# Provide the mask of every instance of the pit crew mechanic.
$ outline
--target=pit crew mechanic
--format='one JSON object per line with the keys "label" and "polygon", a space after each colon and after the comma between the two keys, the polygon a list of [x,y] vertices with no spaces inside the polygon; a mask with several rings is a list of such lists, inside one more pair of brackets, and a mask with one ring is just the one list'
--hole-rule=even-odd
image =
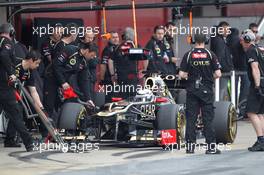
{"label": "pit crew mechanic", "polygon": [[91,44],[81,43],[78,48],[72,45],[68,45],[64,47],[60,54],[59,53],[57,57],[55,57],[52,64],[55,77],[58,83],[57,88],[61,87],[64,90],[71,88],[70,82],[71,76],[77,75],[76,77],[77,79],[78,87],[73,87],[73,89],[81,92],[83,94],[80,97],[81,100],[87,102],[88,100],[90,104],[94,105],[92,101],[91,100],[91,95],[89,92],[89,87],[86,87],[89,85],[88,68],[87,61],[97,55],[96,54],[97,48],[92,44]]}
{"label": "pit crew mechanic", "polygon": [[[91,100],[94,101],[95,101],[95,85],[97,80],[97,76],[96,72],[97,66],[99,63],[98,54],[96,54],[95,57],[88,60],[87,59],[87,64],[89,68],[88,70],[89,70],[90,85],[88,86],[91,88],[89,88],[91,96]],[[95,40],[96,34],[91,31],[87,31],[84,35],[84,37],[79,41],[78,45],[82,43],[85,43],[90,44],[95,46],[93,47],[97,47],[97,52],[98,50],[98,46],[96,44]]]}
{"label": "pit crew mechanic", "polygon": [[[217,27],[217,34],[215,37],[211,37],[211,43],[210,48],[216,55],[221,65],[221,71],[224,73],[228,73],[233,70],[234,70],[233,59],[233,55],[231,54],[230,47],[229,48],[230,43],[228,43],[228,38],[231,32],[230,27],[230,26],[227,22],[223,21],[219,23],[219,24]],[[225,101],[228,99],[228,90],[227,92],[228,86],[228,82],[230,78],[228,77],[223,76],[220,80],[220,100]]]}
{"label": "pit crew mechanic", "polygon": [[194,153],[196,140],[196,123],[200,107],[203,117],[204,133],[206,140],[207,146],[206,154],[220,154],[221,152],[215,146],[216,139],[214,131],[212,127],[212,123],[214,116],[214,111],[213,107],[214,97],[213,90],[214,78],[218,78],[221,77],[220,65],[217,58],[214,53],[210,51],[205,48],[206,36],[202,34],[195,34],[194,37],[195,43],[195,47],[184,55],[180,68],[179,76],[184,79],[188,79],[187,82],[188,83],[187,88],[186,117],[187,124],[186,125],[186,153]]}
{"label": "pit crew mechanic", "polygon": [[[111,56],[113,53],[115,49],[119,44],[119,35],[117,32],[113,31],[111,32],[110,33],[111,37],[109,41],[107,46],[104,49],[102,53],[102,58],[100,66],[100,84],[107,86],[108,85],[112,85],[111,77],[110,72],[108,66],[108,62],[111,58]],[[106,94],[106,98],[105,96],[106,102],[111,102],[112,93],[110,94]],[[113,69],[112,71],[114,72]]]}
{"label": "pit crew mechanic", "polygon": [[[57,90],[57,82],[53,71],[52,64],[51,65],[47,67],[45,71],[44,88],[44,98],[43,100],[44,106],[47,111],[49,115],[54,121],[55,123],[57,122],[57,118],[54,114],[54,110],[59,108],[58,107],[59,101]],[[60,55],[62,50],[68,45],[70,45],[75,41],[77,37],[77,33],[74,33],[74,31],[77,31],[77,27],[79,27],[74,23],[68,23],[63,30],[62,39],[60,40],[56,43],[51,51],[51,63],[53,63],[53,60]]]}
{"label": "pit crew mechanic", "polygon": [[[4,110],[7,114],[7,116],[13,124],[14,127],[20,135],[27,151],[33,151],[32,139],[25,126],[23,122],[21,114],[19,112],[16,100],[14,88],[10,86],[16,81],[14,62],[15,64],[14,49],[12,41],[11,43],[11,38],[15,31],[11,24],[7,23],[0,26],[0,108]],[[14,138],[10,138],[7,134],[5,141],[5,146],[18,146],[14,142]]]}
{"label": "pit crew mechanic", "polygon": [[119,83],[117,84],[121,86],[126,88],[121,88],[122,90],[118,94],[119,96],[123,98],[127,98],[135,95],[138,82],[138,78],[137,76],[138,70],[137,65],[137,61],[133,60],[132,61],[126,53],[130,48],[135,48],[134,39],[134,31],[133,29],[129,27],[125,29],[124,36],[124,40],[114,51],[108,62],[109,70],[111,75],[112,83],[114,84]]}
{"label": "pit crew mechanic", "polygon": [[[41,62],[41,56],[39,52],[35,50],[30,50],[30,51],[22,61],[22,62],[17,65],[16,68],[16,76],[21,82],[29,91],[31,96],[36,104],[46,113],[46,112],[41,101],[35,85],[35,79],[33,75],[33,71],[35,71],[39,66]],[[41,121],[40,122],[39,129],[42,136],[42,138],[43,138],[47,137],[48,133],[47,129],[45,127]],[[20,106],[21,110],[22,113],[23,111],[23,106]],[[19,93],[19,88],[18,91]]]}
{"label": "pit crew mechanic", "polygon": [[261,57],[261,52],[259,48],[255,45],[255,41],[256,37],[254,33],[249,29],[248,29],[244,31],[241,37],[241,43],[243,47],[246,52],[246,55],[248,63],[248,74],[250,82],[249,95],[248,93],[247,105],[246,109],[247,115],[250,119],[255,130],[257,135],[257,140],[253,146],[249,147],[248,150],[251,151],[264,151],[264,118],[262,114],[264,114],[264,58],[262,55]]}
{"label": "pit crew mechanic", "polygon": [[53,31],[51,31],[52,33],[49,37],[45,39],[41,46],[41,55],[43,56],[43,60],[42,64],[44,64],[44,69],[45,71],[50,64],[51,64],[52,60],[52,52],[57,42],[58,43],[61,39],[62,35],[63,27],[61,23],[55,23],[57,24],[53,25]]}
{"label": "pit crew mechanic", "polygon": [[152,51],[153,55],[153,59],[149,60],[147,69],[150,71],[159,72],[163,73],[164,74],[176,74],[176,63],[177,59],[174,56],[174,55],[171,44],[167,40],[165,37],[165,30],[164,26],[159,25],[154,28],[154,32],[153,36],[149,42],[147,43],[146,48]]}

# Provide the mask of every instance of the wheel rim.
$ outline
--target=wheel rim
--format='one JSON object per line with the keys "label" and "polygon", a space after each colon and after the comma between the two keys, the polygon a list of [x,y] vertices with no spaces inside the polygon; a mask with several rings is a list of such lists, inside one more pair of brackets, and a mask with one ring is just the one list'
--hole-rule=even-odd
{"label": "wheel rim", "polygon": [[85,108],[83,107],[80,111],[80,112],[77,119],[77,129],[80,129],[81,121],[81,120],[87,116],[87,112]]}
{"label": "wheel rim", "polygon": [[177,124],[177,131],[179,142],[179,143],[183,143],[185,139],[186,122],[186,119],[184,113],[185,112],[180,111],[179,113],[178,111]]}
{"label": "wheel rim", "polygon": [[228,117],[229,121],[228,125],[229,131],[230,140],[232,143],[235,139],[237,132],[237,123],[236,118],[237,120],[236,111],[236,110],[234,106],[232,106],[234,105],[230,106],[228,113]]}

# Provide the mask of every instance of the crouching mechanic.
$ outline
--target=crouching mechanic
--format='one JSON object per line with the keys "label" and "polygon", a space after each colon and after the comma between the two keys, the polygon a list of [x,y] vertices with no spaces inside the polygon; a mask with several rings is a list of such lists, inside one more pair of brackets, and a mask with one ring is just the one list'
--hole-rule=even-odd
{"label": "crouching mechanic", "polygon": [[[77,90],[81,92],[82,94],[83,95],[79,98],[83,101],[87,101],[91,104],[94,105],[91,99],[91,95],[89,89],[90,82],[89,81],[89,72],[88,68],[87,63],[88,60],[94,58],[96,55],[97,48],[90,44],[82,43],[77,47],[72,45],[68,45],[64,47],[60,54],[53,59],[53,69],[55,77],[58,83],[58,85],[57,83],[58,88],[63,88],[61,89],[66,90],[72,87],[75,91]],[[78,75],[76,76],[77,80],[76,84],[78,87],[71,85],[72,84],[71,77],[74,75]]]}
{"label": "crouching mechanic", "polygon": [[247,115],[250,119],[255,130],[257,135],[257,140],[254,145],[248,148],[249,151],[264,151],[264,118],[262,114],[264,114],[264,58],[263,54],[259,48],[254,44],[256,38],[253,32],[249,29],[246,29],[242,34],[241,39],[241,43],[246,53],[247,60],[249,65],[248,66],[248,73],[249,79],[251,83],[248,96],[246,109]]}
{"label": "crouching mechanic", "polygon": [[187,88],[186,117],[187,122],[186,129],[186,153],[194,153],[196,141],[196,125],[197,117],[201,108],[203,122],[204,126],[204,134],[206,139],[207,147],[206,154],[220,154],[221,152],[216,147],[216,142],[215,133],[212,124],[214,117],[214,108],[213,110],[214,95],[213,90],[214,78],[218,78],[221,77],[220,65],[217,58],[214,53],[210,51],[205,48],[206,35],[200,34],[195,34],[194,38],[195,42],[195,47],[184,55],[180,68],[179,76],[184,79],[187,79]]}
{"label": "crouching mechanic", "polygon": [[[28,132],[24,124],[20,113],[19,112],[18,105],[16,101],[15,93],[14,88],[10,85],[16,81],[15,71],[14,67],[15,60],[13,43],[11,42],[11,38],[15,31],[11,24],[2,24],[0,27],[0,108],[5,111],[10,122],[12,122],[15,129],[20,135],[25,146],[27,151],[32,151],[33,149],[32,138]],[[4,145],[9,147],[18,146],[14,143],[13,138],[9,138],[8,134],[5,140]]]}

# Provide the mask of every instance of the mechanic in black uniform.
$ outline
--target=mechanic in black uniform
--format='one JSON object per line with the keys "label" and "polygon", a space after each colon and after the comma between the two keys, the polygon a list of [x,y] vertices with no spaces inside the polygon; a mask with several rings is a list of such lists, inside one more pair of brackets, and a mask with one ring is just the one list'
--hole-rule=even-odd
{"label": "mechanic in black uniform", "polygon": [[247,115],[250,119],[255,130],[257,135],[257,140],[254,145],[248,148],[249,151],[264,151],[264,118],[262,114],[264,113],[264,58],[263,53],[254,43],[256,38],[253,32],[249,29],[243,31],[241,38],[241,43],[243,47],[246,52],[246,55],[248,63],[248,74],[250,82],[251,82],[247,101],[247,105],[246,109]]}
{"label": "mechanic in black uniform", "polygon": [[[35,50],[31,50],[20,63],[16,66],[15,70],[16,72],[16,76],[24,86],[24,87],[28,88],[29,91],[31,96],[36,104],[43,110],[44,110],[43,106],[41,102],[40,97],[35,86],[35,82],[33,74],[33,70],[37,69],[41,61],[41,56],[39,52]],[[16,135],[16,131],[12,123],[13,122],[10,122],[8,128],[7,133],[10,137],[11,138],[15,138]],[[41,122],[39,128],[43,138],[47,137],[47,131],[43,124]],[[23,113],[24,110],[22,105],[19,105],[20,112]],[[20,91],[18,88],[18,92],[20,93]]]}
{"label": "mechanic in black uniform", "polygon": [[163,41],[165,48],[165,52],[168,57],[170,61],[169,62],[165,64],[167,69],[168,74],[170,74],[175,75],[177,72],[177,66],[176,68],[177,59],[174,54],[173,47],[172,49],[172,45],[173,44],[169,43],[173,41],[167,40],[167,37],[164,37],[164,41]]}
{"label": "mechanic in black uniform", "polygon": [[[53,63],[52,63],[54,74],[56,78],[57,84],[57,89],[61,87],[64,91],[71,87],[76,91],[80,91],[83,95],[79,97],[83,101],[89,101],[91,105],[92,104],[94,103],[91,101],[91,96],[88,85],[89,85],[88,68],[87,62],[88,60],[93,58],[96,54],[97,48],[92,45],[93,44],[89,44],[81,43],[78,48],[72,45],[68,45],[64,47],[60,54],[58,54],[58,56],[53,59]],[[78,87],[73,87],[70,82],[70,80],[73,75],[77,75]]]}
{"label": "mechanic in black uniform", "polygon": [[[87,63],[89,70],[89,83],[91,98],[93,102],[95,99],[95,86],[97,79],[97,66],[99,63],[98,55],[98,51],[97,51],[97,54],[92,58],[88,60],[87,59]],[[89,31],[87,31],[82,39],[80,40],[79,44],[84,43],[89,44],[94,46],[92,47],[97,47],[97,50],[98,50],[98,46],[96,45],[95,40],[95,34],[93,32]]]}
{"label": "mechanic in black uniform", "polygon": [[133,29],[128,27],[125,30],[123,37],[124,40],[114,51],[108,62],[109,69],[112,81],[113,84],[116,85],[116,83],[120,86],[121,92],[118,93],[119,96],[126,99],[126,98],[134,96],[136,94],[136,90],[138,82],[138,78],[137,75],[138,71],[137,66],[137,61],[133,60],[130,59],[128,55],[128,50],[131,48],[135,48],[134,39],[134,31]]}
{"label": "mechanic in black uniform", "polygon": [[[227,42],[229,43],[228,47],[229,46],[233,59],[234,68],[236,71],[247,72],[247,61],[245,53],[241,44],[240,43],[240,37],[239,30],[235,28],[231,28],[231,33],[227,38]],[[236,75],[236,92],[238,89],[238,84],[239,78],[241,81],[239,98],[237,98],[239,103],[247,98],[247,96],[250,84],[247,74],[243,75]],[[238,93],[238,91],[236,94],[236,98]]]}
{"label": "mechanic in black uniform", "polygon": [[174,23],[172,22],[168,22],[167,24],[166,22],[165,28],[166,32],[165,30],[165,38],[173,48],[174,43],[175,45],[174,40],[174,36],[175,32],[174,31],[176,27]]}
{"label": "mechanic in black uniform", "polygon": [[146,48],[152,51],[153,53],[153,59],[149,60],[148,67],[147,69],[151,71],[157,72],[161,72],[163,74],[176,74],[176,59],[174,56],[173,50],[170,43],[167,40],[164,36],[165,36],[165,30],[164,26],[159,25],[154,28],[154,34],[150,41],[147,43]]}
{"label": "mechanic in black uniform", "polygon": [[52,57],[57,57],[66,45],[75,45],[75,42],[77,38],[78,34],[78,25],[74,23],[69,23],[62,29],[64,29],[62,35],[62,39],[55,44],[52,53]]}
{"label": "mechanic in black uniform", "polygon": [[[54,113],[54,109],[58,110],[59,98],[58,100],[57,85],[57,81],[54,74],[52,64],[51,65],[47,67],[45,71],[44,88],[44,97],[43,101],[44,103],[44,107],[47,111],[49,115],[54,121],[55,123],[57,122],[57,118],[55,114]],[[56,58],[60,55],[62,50],[68,45],[69,45],[75,41],[77,37],[78,33],[74,31],[78,31],[77,29],[77,25],[74,23],[70,23],[65,26],[63,33],[62,39],[55,44],[53,49],[51,52],[51,61]]]}
{"label": "mechanic in black uniform", "polygon": [[[16,80],[15,72],[15,68],[14,61],[15,63],[14,50],[13,43],[11,42],[11,38],[15,31],[11,24],[2,24],[0,27],[0,108],[4,110],[7,114],[7,116],[12,123],[14,127],[20,135],[25,146],[27,151],[33,151],[32,139],[25,126],[22,119],[22,114],[19,112],[18,105],[16,101],[15,93],[14,89],[11,84],[13,84]],[[14,138],[10,138],[7,134],[4,144],[5,147],[18,147],[21,146],[14,142]]]}
{"label": "mechanic in black uniform", "polygon": [[[113,85],[111,79],[110,71],[109,70],[108,65],[108,61],[110,60],[113,53],[115,49],[119,44],[119,35],[117,32],[113,31],[111,33],[110,31],[111,37],[108,43],[108,44],[104,49],[102,53],[102,58],[100,66],[100,84],[104,85],[105,86],[109,85]],[[109,93],[108,95],[107,93],[105,99],[106,103],[111,102],[112,93]]]}
{"label": "mechanic in black uniform", "polygon": [[51,64],[52,60],[52,55],[51,55],[54,48],[57,42],[58,43],[61,39],[62,35],[63,27],[61,23],[56,23],[53,27],[53,31],[51,31],[52,33],[49,37],[45,39],[41,46],[41,54],[43,57],[43,61],[41,62],[45,65],[44,66],[45,71],[47,67]]}
{"label": "mechanic in black uniform", "polygon": [[206,154],[220,154],[221,152],[215,146],[215,133],[212,127],[212,123],[214,118],[214,111],[213,107],[214,97],[213,88],[214,82],[214,78],[221,78],[221,67],[215,54],[205,48],[206,35],[200,34],[195,34],[194,37],[195,43],[195,47],[184,55],[180,68],[179,76],[184,79],[187,79],[187,88],[186,117],[187,122],[186,129],[186,139],[187,145],[186,153],[194,153],[195,146],[196,140],[196,123],[199,112],[201,107],[202,116],[204,127],[204,133],[208,149],[206,150]]}
{"label": "mechanic in black uniform", "polygon": [[[230,26],[227,22],[223,21],[221,22],[220,22],[217,28],[217,34],[215,37],[211,37],[211,42],[210,49],[215,53],[218,58],[222,68],[221,69],[222,72],[225,73],[229,73],[234,70],[233,60],[233,56],[230,49],[230,43],[228,43],[228,38],[231,33]],[[228,101],[229,97],[228,90],[228,82],[230,79],[230,77],[223,76],[220,80],[220,100],[224,101]]]}

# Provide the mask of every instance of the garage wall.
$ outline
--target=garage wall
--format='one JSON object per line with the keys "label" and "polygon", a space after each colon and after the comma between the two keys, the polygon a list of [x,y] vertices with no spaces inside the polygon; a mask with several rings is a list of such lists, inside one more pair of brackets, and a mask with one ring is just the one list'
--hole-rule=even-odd
{"label": "garage wall", "polygon": [[0,23],[5,23],[6,21],[6,8],[4,7],[0,7]]}

